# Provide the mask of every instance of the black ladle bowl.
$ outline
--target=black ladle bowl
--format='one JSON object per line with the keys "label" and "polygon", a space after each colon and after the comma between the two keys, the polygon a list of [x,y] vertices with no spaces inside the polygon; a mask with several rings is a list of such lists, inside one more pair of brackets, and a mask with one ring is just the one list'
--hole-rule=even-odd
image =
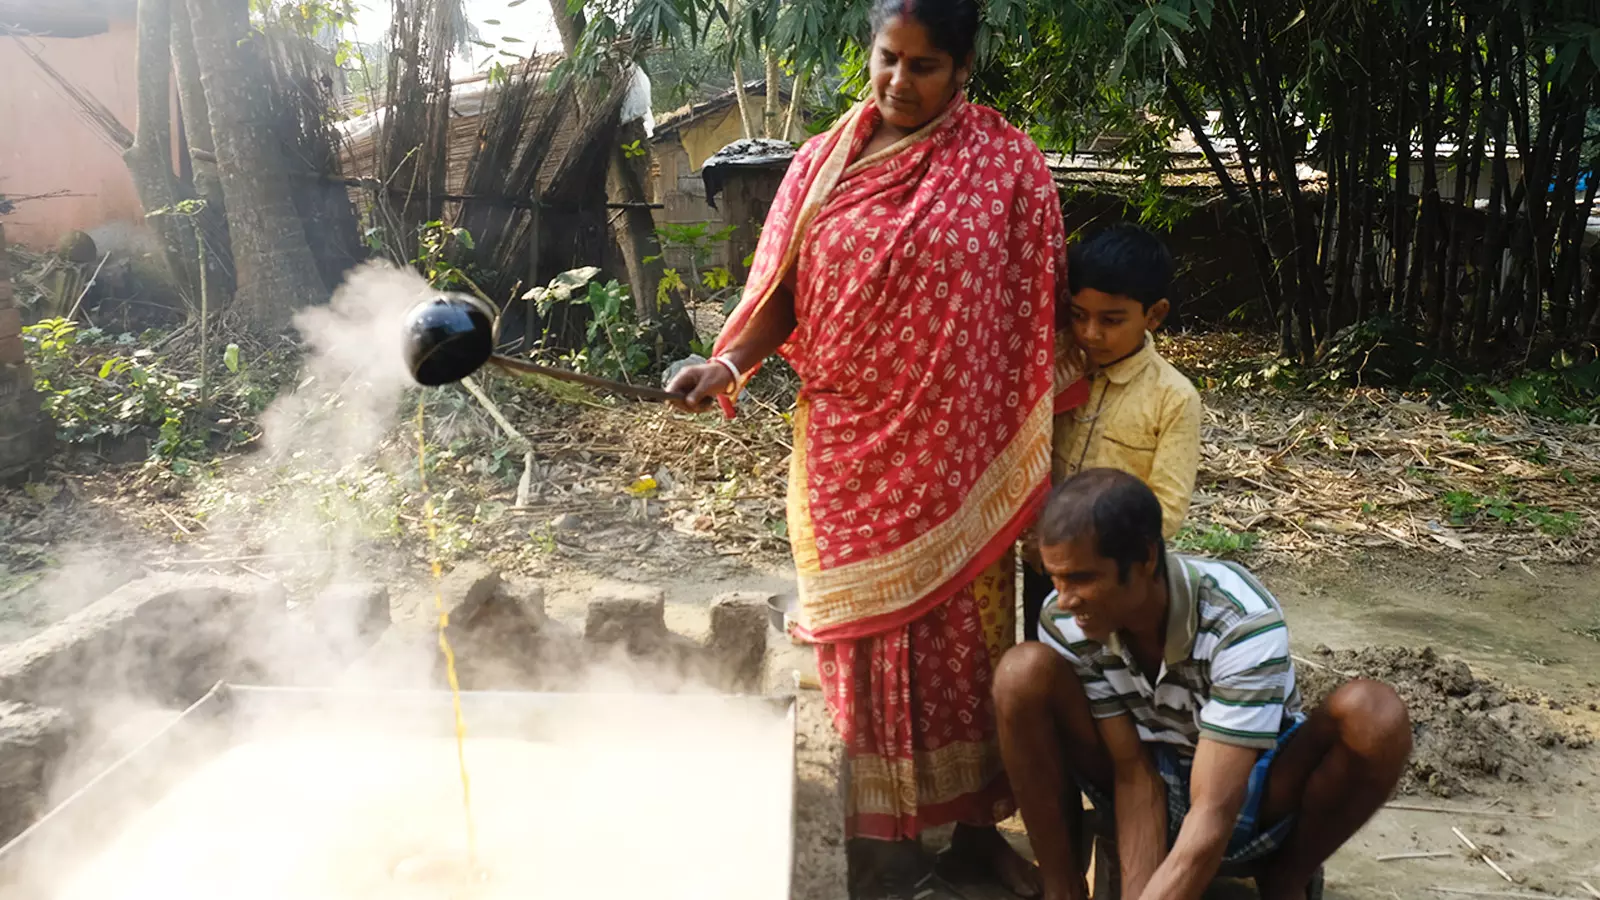
{"label": "black ladle bowl", "polygon": [[494,348],[494,315],[487,305],[475,298],[461,295],[442,295],[417,305],[407,316],[404,334],[404,352],[409,371],[418,383],[425,386],[439,386],[457,382],[477,371],[492,357]]}
{"label": "black ladle bowl", "polygon": [[473,374],[487,363],[512,371],[539,375],[603,390],[623,396],[655,401],[683,400],[685,395],[654,388],[628,384],[539,365],[494,353],[495,313],[488,304],[476,298],[458,294],[444,294],[418,304],[408,315],[404,325],[403,350],[408,369],[416,382],[424,386],[440,386],[457,382]]}

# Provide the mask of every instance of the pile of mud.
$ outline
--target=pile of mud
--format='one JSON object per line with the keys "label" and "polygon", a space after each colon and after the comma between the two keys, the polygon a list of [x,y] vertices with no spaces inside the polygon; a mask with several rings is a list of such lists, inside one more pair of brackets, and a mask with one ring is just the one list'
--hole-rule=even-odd
{"label": "pile of mud", "polygon": [[1335,651],[1319,646],[1308,658],[1322,668],[1300,665],[1295,668],[1306,708],[1311,709],[1349,677],[1376,679],[1394,687],[1408,707],[1414,735],[1414,751],[1399,790],[1403,793],[1425,792],[1443,797],[1472,792],[1474,782],[1487,779],[1505,782],[1535,782],[1553,762],[1555,752],[1589,747],[1595,738],[1586,726],[1562,721],[1561,704],[1533,691],[1507,687],[1474,675],[1464,662],[1441,658],[1432,648],[1376,647],[1353,651]]}

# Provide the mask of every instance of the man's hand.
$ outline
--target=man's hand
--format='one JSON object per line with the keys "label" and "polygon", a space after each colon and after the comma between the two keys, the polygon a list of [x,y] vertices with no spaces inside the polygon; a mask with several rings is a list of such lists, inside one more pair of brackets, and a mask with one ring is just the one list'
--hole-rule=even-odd
{"label": "man's hand", "polygon": [[1198,900],[1215,877],[1227,848],[1235,823],[1247,797],[1249,777],[1261,750],[1222,743],[1202,737],[1198,744],[1191,773],[1190,806],[1174,845],[1141,896],[1142,900]]}
{"label": "man's hand", "polygon": [[685,394],[685,399],[668,401],[670,406],[684,412],[699,413],[708,411],[716,397],[727,393],[733,385],[732,373],[720,363],[710,362],[686,367],[677,374],[665,388],[670,392]]}

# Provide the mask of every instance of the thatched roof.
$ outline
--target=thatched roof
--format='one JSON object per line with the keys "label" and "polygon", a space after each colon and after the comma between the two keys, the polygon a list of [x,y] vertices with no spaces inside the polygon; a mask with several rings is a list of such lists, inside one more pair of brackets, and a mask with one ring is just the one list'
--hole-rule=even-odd
{"label": "thatched roof", "polygon": [[0,0],[0,31],[15,30],[43,36],[71,38],[88,36],[105,32],[113,21],[133,21],[136,10],[136,0]]}
{"label": "thatched roof", "polygon": [[[479,134],[486,112],[493,108],[494,96],[504,82],[491,84],[487,75],[477,75],[453,84],[451,88],[446,188],[449,193],[461,193],[466,185],[469,168],[477,151]],[[379,130],[387,110],[379,109],[339,123],[338,127],[343,134],[341,168],[347,178],[378,178]],[[570,109],[558,109],[563,92],[544,89],[554,61],[541,59],[527,64],[535,67],[540,84],[527,115],[530,123],[556,113],[566,118],[556,129],[547,158],[555,164],[564,159],[581,136],[579,117]],[[539,182],[541,193],[548,191],[560,167],[552,164],[541,167]]]}

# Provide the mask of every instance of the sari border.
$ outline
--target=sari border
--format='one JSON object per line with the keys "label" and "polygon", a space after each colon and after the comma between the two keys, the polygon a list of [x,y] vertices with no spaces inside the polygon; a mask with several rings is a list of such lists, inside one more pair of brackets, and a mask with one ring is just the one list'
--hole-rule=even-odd
{"label": "sari border", "polygon": [[[915,131],[906,135],[887,147],[865,156],[850,164],[840,176],[841,181],[867,168],[877,165],[890,159],[930,136],[965,105],[965,94],[959,91],[952,100],[939,115]],[[863,102],[864,109],[868,104]]]}
{"label": "sari border", "polygon": [[[803,236],[848,167],[855,132],[868,109],[868,103],[861,102],[827,134],[832,144],[812,175],[788,233],[784,238],[784,250],[779,262],[763,282],[759,284],[753,297],[748,294],[735,314],[739,318],[736,327],[719,335],[714,347],[714,354],[719,354],[744,331],[750,321],[764,309],[798,259],[803,243]],[[724,395],[717,398],[726,419],[731,420],[737,413],[732,397]],[[746,376],[747,381],[760,368],[759,363]],[[748,303],[748,311],[742,309]]]}
{"label": "sari border", "polygon": [[[914,619],[978,576],[1012,546],[1046,494],[1051,468],[1051,433],[1054,397],[1046,392],[999,457],[989,464],[959,509],[928,532],[885,554],[831,569],[821,569],[808,509],[801,503],[790,502],[790,539],[795,560],[800,607],[796,630],[801,638],[819,642],[848,640],[876,633]],[[806,475],[801,436],[797,433],[791,477]],[[974,532],[991,535],[972,556],[963,553]],[[810,491],[807,481],[790,481],[790,497]],[[859,615],[861,607],[877,609],[872,615]]]}
{"label": "sari border", "polygon": [[792,420],[793,431],[789,483],[786,495],[786,516],[790,546],[797,572],[820,570],[819,552],[816,546],[809,504],[808,475],[806,453],[806,435],[810,414],[810,401],[803,394],[798,397]]}
{"label": "sari border", "polygon": [[982,548],[972,561],[937,589],[909,606],[876,616],[850,621],[813,631],[798,623],[794,625],[795,636],[810,643],[830,643],[855,640],[888,631],[910,623],[935,608],[976,579],[1013,549],[1022,532],[1031,522],[1048,495],[1049,484],[1040,484],[1012,519]]}

